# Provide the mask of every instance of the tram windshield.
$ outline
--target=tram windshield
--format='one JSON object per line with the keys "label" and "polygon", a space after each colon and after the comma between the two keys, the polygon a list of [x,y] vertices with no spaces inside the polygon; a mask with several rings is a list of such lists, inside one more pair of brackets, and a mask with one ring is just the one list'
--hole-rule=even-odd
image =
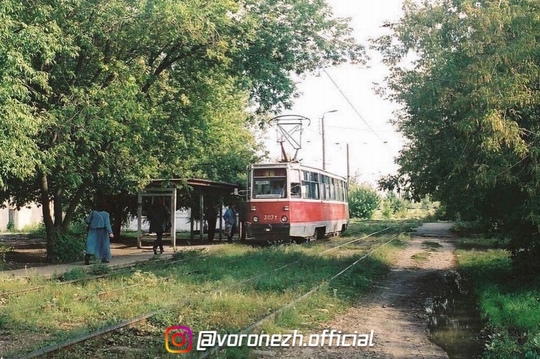
{"label": "tram windshield", "polygon": [[282,177],[273,177],[257,178],[257,176],[254,180],[253,193],[253,198],[285,198],[287,194],[286,193],[286,178]]}
{"label": "tram windshield", "polygon": [[287,198],[287,170],[284,168],[257,168],[253,170],[252,198],[257,198],[261,199],[266,198]]}

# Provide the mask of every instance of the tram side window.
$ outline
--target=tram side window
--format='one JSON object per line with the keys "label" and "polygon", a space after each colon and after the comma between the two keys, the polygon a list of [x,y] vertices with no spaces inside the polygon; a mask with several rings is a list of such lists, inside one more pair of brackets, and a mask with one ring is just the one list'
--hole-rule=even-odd
{"label": "tram side window", "polygon": [[303,192],[303,198],[308,199],[320,199],[319,193],[318,178],[318,174],[314,172],[304,171],[304,174],[302,182]]}
{"label": "tram side window", "polygon": [[321,199],[325,200],[329,200],[330,198],[330,180],[328,176],[324,175],[322,175],[321,178]]}
{"label": "tram side window", "polygon": [[318,183],[315,182],[305,181],[306,180],[302,181],[303,193],[303,198],[306,199],[319,199]]}

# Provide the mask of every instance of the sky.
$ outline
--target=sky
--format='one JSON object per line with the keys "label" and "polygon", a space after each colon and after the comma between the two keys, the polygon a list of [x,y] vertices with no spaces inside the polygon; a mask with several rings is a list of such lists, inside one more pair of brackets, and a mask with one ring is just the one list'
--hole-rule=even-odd
{"label": "sky", "polygon": [[[356,177],[359,181],[376,185],[377,179],[386,174],[394,173],[397,169],[394,160],[402,146],[402,139],[389,122],[397,105],[383,99],[373,91],[374,82],[382,83],[387,70],[377,53],[370,51],[371,60],[369,64],[370,68],[348,65],[330,68],[318,76],[309,76],[299,84],[301,95],[291,110],[283,113],[305,116],[311,120],[310,126],[304,126],[302,136],[302,147],[298,153],[298,157],[306,165],[322,168],[322,147],[321,118],[324,114],[325,136],[326,170],[343,176],[347,176],[347,143],[349,148],[349,159],[350,177]],[[382,35],[386,29],[380,26],[385,22],[399,19],[403,0],[327,0],[333,8],[335,16],[350,17],[355,36],[360,43],[368,47],[368,39]],[[277,140],[276,129],[272,127],[267,132],[266,145],[272,159],[280,159],[280,150]]]}

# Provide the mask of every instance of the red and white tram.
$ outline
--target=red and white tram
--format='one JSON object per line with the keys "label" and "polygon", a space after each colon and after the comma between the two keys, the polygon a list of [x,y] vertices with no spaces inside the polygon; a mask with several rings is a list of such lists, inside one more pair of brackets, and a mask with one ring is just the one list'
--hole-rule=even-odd
{"label": "red and white tram", "polygon": [[304,166],[296,162],[284,162],[283,163],[255,164],[248,167],[248,195],[244,221],[246,240],[269,242],[285,242],[290,240],[301,241],[313,238],[320,238],[341,233],[347,228],[349,220],[347,184],[345,178],[315,168]]}

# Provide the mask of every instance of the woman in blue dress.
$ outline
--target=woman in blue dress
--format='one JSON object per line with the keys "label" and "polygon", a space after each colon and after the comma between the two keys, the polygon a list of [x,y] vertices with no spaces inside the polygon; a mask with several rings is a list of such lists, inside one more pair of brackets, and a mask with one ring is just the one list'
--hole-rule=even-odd
{"label": "woman in blue dress", "polygon": [[87,238],[86,247],[85,263],[86,265],[90,264],[90,257],[95,256],[97,260],[100,260],[104,263],[108,263],[112,259],[110,248],[110,238],[114,237],[110,221],[110,214],[105,210],[103,205],[94,210],[91,210],[90,214],[85,219],[85,223],[89,224],[89,229]]}

